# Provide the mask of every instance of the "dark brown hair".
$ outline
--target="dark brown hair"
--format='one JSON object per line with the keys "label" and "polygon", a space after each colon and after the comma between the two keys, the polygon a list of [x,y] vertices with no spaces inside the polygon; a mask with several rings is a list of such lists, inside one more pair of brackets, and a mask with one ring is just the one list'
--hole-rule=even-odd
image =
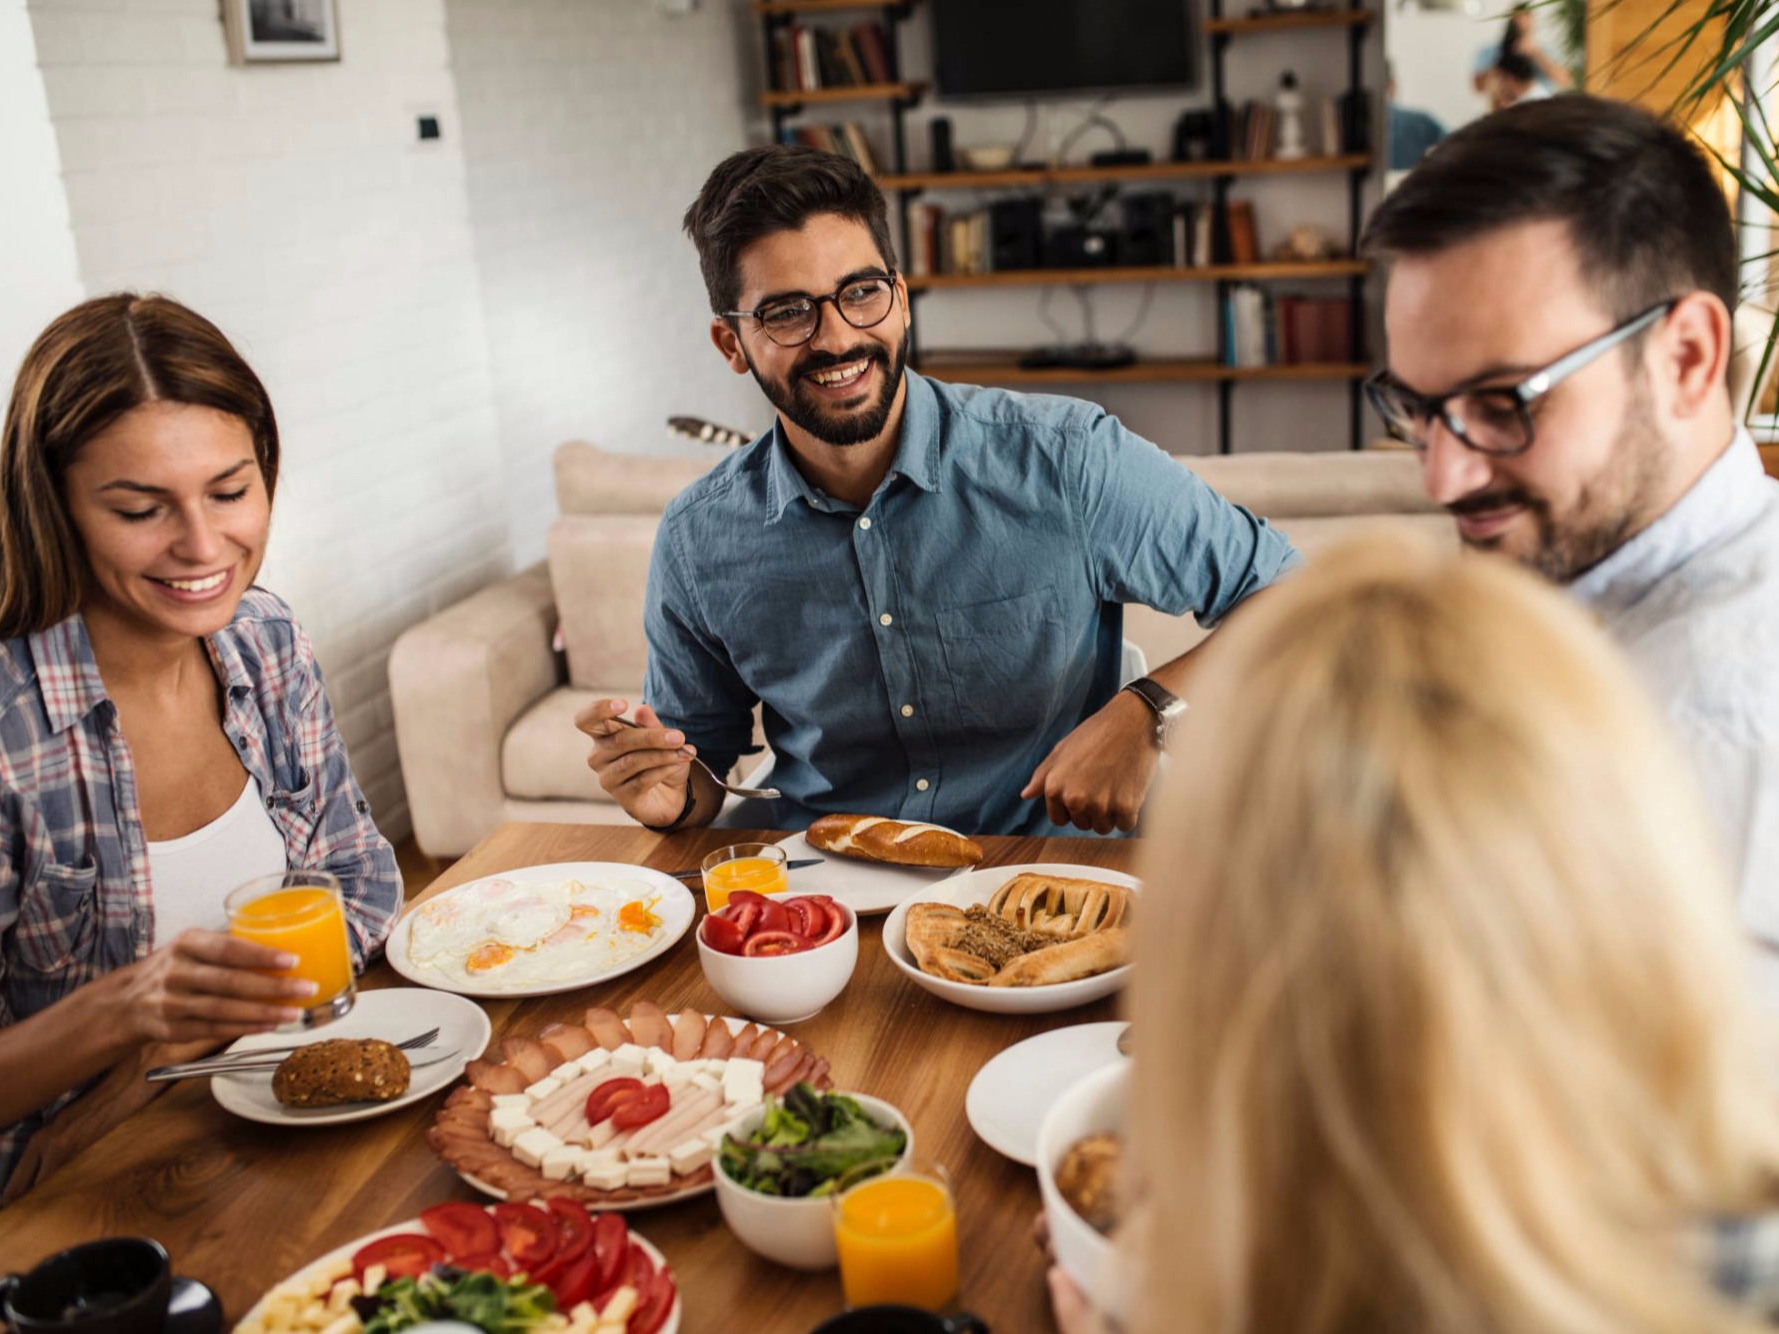
{"label": "dark brown hair", "polygon": [[1667,299],[1700,289],[1714,294],[1733,312],[1738,297],[1737,249],[1728,206],[1703,154],[1675,127],[1630,104],[1575,93],[1520,103],[1467,125],[1436,145],[1380,205],[1366,228],[1361,248],[1375,257],[1435,254],[1504,227],[1540,221],[1565,223],[1586,277],[1613,318],[1622,322]]}
{"label": "dark brown hair", "polygon": [[238,417],[248,428],[269,500],[276,488],[280,445],[273,409],[263,384],[218,328],[186,307],[163,296],[118,293],[89,300],[56,318],[31,346],[17,374],[0,441],[0,640],[45,630],[80,609],[88,565],[62,496],[62,477],[85,444],[127,411],[157,401],[208,407]]}
{"label": "dark brown hair", "polygon": [[894,271],[895,257],[883,194],[859,166],[845,156],[798,145],[773,145],[743,150],[729,156],[713,170],[684,218],[684,229],[695,244],[713,313],[720,315],[735,308],[740,297],[739,254],[754,241],[778,231],[800,229],[813,215],[834,214],[860,223],[868,229],[887,269]]}

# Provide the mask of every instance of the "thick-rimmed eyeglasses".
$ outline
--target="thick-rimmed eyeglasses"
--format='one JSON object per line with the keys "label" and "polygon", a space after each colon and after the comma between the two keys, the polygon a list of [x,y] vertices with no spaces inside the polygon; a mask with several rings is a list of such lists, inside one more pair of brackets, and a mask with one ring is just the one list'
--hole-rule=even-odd
{"label": "thick-rimmed eyeglasses", "polygon": [[798,294],[769,302],[754,310],[721,312],[724,317],[734,319],[751,318],[771,341],[782,346],[798,346],[810,341],[819,326],[821,304],[831,302],[844,321],[854,328],[869,329],[881,323],[894,308],[896,287],[893,272],[887,275],[855,276],[842,283],[832,294],[820,296]]}
{"label": "thick-rimmed eyeglasses", "polygon": [[1658,321],[1678,303],[1676,298],[1658,304],[1579,347],[1513,385],[1461,390],[1438,396],[1421,395],[1401,384],[1386,369],[1376,372],[1364,382],[1367,396],[1391,436],[1423,450],[1427,447],[1422,431],[1437,416],[1459,442],[1481,453],[1501,457],[1520,454],[1531,447],[1535,435],[1531,406],[1559,383]]}

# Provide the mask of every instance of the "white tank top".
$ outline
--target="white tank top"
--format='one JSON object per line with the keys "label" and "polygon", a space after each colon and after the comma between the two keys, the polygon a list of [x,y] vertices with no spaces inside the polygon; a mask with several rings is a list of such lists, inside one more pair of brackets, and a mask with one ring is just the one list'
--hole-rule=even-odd
{"label": "white tank top", "polygon": [[240,796],[226,812],[204,827],[175,840],[147,843],[154,913],[153,946],[162,947],[187,927],[226,930],[225,897],[236,887],[253,878],[287,870],[287,857],[283,838],[269,816],[258,781],[249,773]]}

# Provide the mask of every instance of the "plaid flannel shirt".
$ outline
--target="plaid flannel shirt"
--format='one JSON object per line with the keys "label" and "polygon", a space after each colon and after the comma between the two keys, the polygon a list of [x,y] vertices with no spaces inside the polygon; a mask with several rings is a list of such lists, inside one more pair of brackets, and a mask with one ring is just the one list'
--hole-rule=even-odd
{"label": "plaid flannel shirt", "polygon": [[[157,946],[153,893],[132,758],[94,660],[82,618],[78,614],[40,633],[0,643],[0,920],[0,1026],[34,1015],[98,976],[144,958]],[[351,771],[310,643],[281,599],[252,587],[227,628],[204,641],[224,693],[224,729],[267,799],[269,817],[284,838],[288,866],[329,870],[341,880],[355,964],[361,968],[386,938],[401,903],[401,883],[392,848],[379,832]],[[31,1135],[78,1095],[77,1089],[0,1133],[0,1184],[8,1178]]]}

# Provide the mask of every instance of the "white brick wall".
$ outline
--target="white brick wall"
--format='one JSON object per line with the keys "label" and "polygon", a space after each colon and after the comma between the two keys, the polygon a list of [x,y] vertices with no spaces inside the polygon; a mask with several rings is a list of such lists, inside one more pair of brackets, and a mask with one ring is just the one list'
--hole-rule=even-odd
{"label": "white brick wall", "polygon": [[0,253],[6,260],[0,267],[0,384],[8,385],[26,349],[50,318],[82,298],[65,200],[58,182],[60,166],[42,79],[37,69],[30,18],[23,0],[0,0],[0,184]]}
{"label": "white brick wall", "polygon": [[535,516],[554,512],[548,459],[558,442],[578,436],[624,452],[684,452],[663,427],[668,415],[691,414],[757,430],[770,422],[770,410],[751,380],[728,372],[707,339],[708,303],[681,217],[715,162],[744,144],[751,115],[742,81],[750,15],[733,0],[708,0],[690,15],[669,16],[650,0],[444,0],[464,129],[469,196],[490,339],[515,559],[522,564],[542,556],[545,526]]}
{"label": "white brick wall", "polygon": [[[316,643],[355,768],[391,837],[407,832],[384,667],[397,632],[510,569],[493,396],[441,0],[340,0],[343,62],[314,65],[229,67],[217,0],[29,0],[38,60],[60,151],[81,281],[88,295],[124,287],[165,291],[206,314],[234,338],[267,383],[280,418],[285,460],[264,582],[289,601]],[[420,145],[414,119],[422,112],[442,117],[444,140]]]}

